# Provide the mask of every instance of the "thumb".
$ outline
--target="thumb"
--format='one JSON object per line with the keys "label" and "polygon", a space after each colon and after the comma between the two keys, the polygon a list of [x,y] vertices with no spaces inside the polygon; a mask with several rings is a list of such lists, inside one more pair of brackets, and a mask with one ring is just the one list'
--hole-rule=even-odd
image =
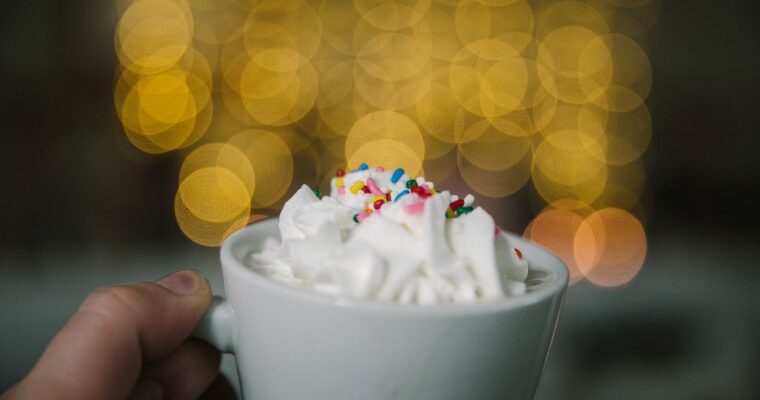
{"label": "thumb", "polygon": [[126,398],[139,376],[143,364],[164,356],[176,349],[189,335],[210,304],[211,292],[208,282],[199,272],[183,271],[166,276],[156,282],[143,282],[131,285],[103,287],[97,290],[82,303],[78,310],[53,339],[34,368],[14,391],[20,397],[40,398],[103,399]]}

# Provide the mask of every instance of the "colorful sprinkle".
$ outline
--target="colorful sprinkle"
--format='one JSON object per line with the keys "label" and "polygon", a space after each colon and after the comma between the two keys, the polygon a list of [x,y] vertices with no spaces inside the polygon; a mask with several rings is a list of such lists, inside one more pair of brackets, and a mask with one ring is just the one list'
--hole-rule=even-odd
{"label": "colorful sprinkle", "polygon": [[502,230],[499,225],[495,225],[495,230],[494,228],[495,236],[498,236],[502,231]]}
{"label": "colorful sprinkle", "polygon": [[473,207],[458,207],[456,211],[457,216],[468,214],[473,211]]}
{"label": "colorful sprinkle", "polygon": [[514,250],[518,258],[522,260],[523,259],[523,255],[521,251],[519,249],[515,248]]}
{"label": "colorful sprinkle", "polygon": [[[367,163],[362,163],[352,172],[363,171],[369,171],[352,179],[365,179],[357,181],[346,187],[344,177],[349,173],[341,167],[336,169],[336,178],[333,184],[339,195],[344,195],[349,191],[354,194],[371,194],[371,196],[364,196],[361,202],[364,208],[360,213],[354,214],[352,218],[355,222],[360,223],[374,213],[381,213],[386,203],[397,202],[402,198],[410,194],[415,194],[414,203],[403,207],[408,214],[417,214],[424,211],[426,198],[439,193],[432,182],[428,182],[421,176],[413,179],[406,175],[403,168],[396,168],[391,175],[374,175],[374,172],[382,173],[386,172],[385,167],[379,166],[370,168]],[[471,213],[473,209],[474,196],[470,194],[462,198],[453,194],[448,197],[450,202],[445,212],[445,218],[453,218]],[[498,236],[502,232],[500,226],[494,225],[494,234]],[[315,195],[321,197],[319,191],[315,189]],[[380,186],[379,182],[389,184]]]}
{"label": "colorful sprinkle", "polygon": [[403,175],[405,171],[404,170],[403,168],[397,168],[392,175],[390,181],[394,184],[396,184]]}
{"label": "colorful sprinkle", "polygon": [[314,193],[317,198],[321,199],[321,193],[319,189],[318,188],[313,190]]}
{"label": "colorful sprinkle", "polygon": [[356,194],[360,191],[362,190],[365,185],[364,182],[360,181],[358,181],[356,182],[350,186],[350,189],[351,193]]}
{"label": "colorful sprinkle", "polygon": [[450,211],[451,210],[455,210],[459,208],[464,206],[464,200],[462,199],[458,199],[456,200],[451,202],[449,206]]}
{"label": "colorful sprinkle", "polygon": [[410,191],[405,189],[398,194],[393,201],[396,202],[402,197],[406,195],[410,194]]}
{"label": "colorful sprinkle", "polygon": [[367,180],[367,185],[371,193],[377,196],[384,196],[384,193],[380,190],[375,181],[372,177]]}
{"label": "colorful sprinkle", "polygon": [[405,207],[405,211],[410,214],[413,214],[420,213],[424,210],[425,202],[423,201],[419,201],[415,203]]}

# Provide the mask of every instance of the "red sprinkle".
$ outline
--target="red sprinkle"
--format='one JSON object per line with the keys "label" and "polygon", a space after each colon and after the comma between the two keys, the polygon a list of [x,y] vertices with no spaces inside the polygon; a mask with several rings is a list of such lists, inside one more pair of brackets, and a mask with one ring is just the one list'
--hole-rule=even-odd
{"label": "red sprinkle", "polygon": [[338,168],[336,172],[336,176],[339,177],[343,177],[345,174],[345,170],[341,168]]}
{"label": "red sprinkle", "polygon": [[423,186],[416,185],[418,186],[413,186],[410,190],[411,192],[419,195],[422,196],[424,192],[424,189],[421,187]]}
{"label": "red sprinkle", "polygon": [[423,193],[422,192],[423,197],[428,197],[432,195],[432,193],[427,185],[422,185]]}
{"label": "red sprinkle", "polygon": [[386,196],[386,201],[390,202],[391,201],[391,197],[390,193],[386,193],[385,198]]}
{"label": "red sprinkle", "polygon": [[464,206],[464,201],[463,199],[459,199],[450,203],[449,208],[453,211],[454,211],[458,208]]}
{"label": "red sprinkle", "polygon": [[365,193],[369,194],[371,192],[368,186],[366,184],[361,190]]}
{"label": "red sprinkle", "polygon": [[495,234],[497,237],[501,232],[502,231],[499,225],[495,225],[495,230],[494,228]]}
{"label": "red sprinkle", "polygon": [[523,255],[521,251],[519,249],[515,248],[515,252],[519,259],[523,259]]}
{"label": "red sprinkle", "polygon": [[379,199],[374,202],[374,208],[376,209],[380,209],[380,208],[385,202],[383,200],[379,200]]}

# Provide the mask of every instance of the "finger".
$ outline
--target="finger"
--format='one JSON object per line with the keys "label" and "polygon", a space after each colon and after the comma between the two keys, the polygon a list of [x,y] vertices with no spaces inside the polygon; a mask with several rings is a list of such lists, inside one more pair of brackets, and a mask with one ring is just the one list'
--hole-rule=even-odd
{"label": "finger", "polygon": [[197,400],[234,400],[238,398],[234,388],[224,375],[219,374],[204,393]]}
{"label": "finger", "polygon": [[156,382],[149,380],[139,379],[132,390],[128,400],[163,400],[164,398],[163,392],[160,385]]}
{"label": "finger", "polygon": [[141,378],[156,382],[160,385],[164,398],[179,400],[186,400],[197,399],[217,376],[221,357],[220,353],[209,344],[201,340],[189,339],[167,356],[144,367]]}
{"label": "finger", "polygon": [[184,271],[167,276],[156,282],[143,282],[131,285],[106,287],[97,290],[86,299],[77,311],[50,343],[40,359],[27,378],[20,383],[19,394],[29,394],[31,398],[57,398],[100,399],[125,398],[130,392],[138,377],[143,364],[168,354],[187,338],[196,324],[210,304],[211,292],[208,282],[199,272]]}

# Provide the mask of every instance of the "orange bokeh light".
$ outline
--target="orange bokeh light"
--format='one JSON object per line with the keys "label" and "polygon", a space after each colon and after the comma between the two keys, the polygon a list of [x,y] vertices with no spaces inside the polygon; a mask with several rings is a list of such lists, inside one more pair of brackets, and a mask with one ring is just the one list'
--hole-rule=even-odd
{"label": "orange bokeh light", "polygon": [[586,218],[578,228],[574,241],[573,250],[575,257],[575,262],[581,272],[589,281],[598,286],[609,287],[619,286],[628,283],[638,274],[642,267],[647,254],[647,239],[643,226],[632,214],[617,208],[604,208],[593,213]]}
{"label": "orange bokeh light", "polygon": [[561,259],[564,261],[568,268],[570,276],[569,283],[571,285],[583,278],[584,272],[577,264],[574,252],[574,240],[580,227],[585,219],[574,212],[560,209],[549,209],[542,212],[533,219],[524,232],[524,237],[550,250]]}

